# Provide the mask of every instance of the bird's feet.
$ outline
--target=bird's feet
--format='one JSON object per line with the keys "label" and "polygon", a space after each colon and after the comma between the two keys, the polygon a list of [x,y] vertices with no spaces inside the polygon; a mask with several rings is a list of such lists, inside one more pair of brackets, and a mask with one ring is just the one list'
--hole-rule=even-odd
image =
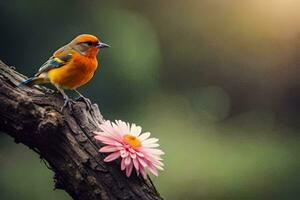
{"label": "bird's feet", "polygon": [[73,108],[72,107],[72,106],[75,102],[69,98],[65,98],[64,100],[64,104],[61,108],[61,112],[65,109],[63,108],[68,108],[71,112]]}
{"label": "bird's feet", "polygon": [[92,104],[90,100],[90,99],[83,97],[85,96],[80,95],[76,100],[76,101],[80,101],[81,100],[86,104],[87,108],[88,111],[92,109]]}

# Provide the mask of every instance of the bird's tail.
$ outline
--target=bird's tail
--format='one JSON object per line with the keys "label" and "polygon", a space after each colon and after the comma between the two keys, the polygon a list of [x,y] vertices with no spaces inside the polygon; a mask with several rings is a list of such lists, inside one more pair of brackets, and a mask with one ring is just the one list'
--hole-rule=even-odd
{"label": "bird's tail", "polygon": [[33,77],[31,78],[30,78],[21,82],[18,86],[20,87],[24,86],[28,86],[30,87],[34,85],[44,83],[45,81],[46,80],[42,77]]}

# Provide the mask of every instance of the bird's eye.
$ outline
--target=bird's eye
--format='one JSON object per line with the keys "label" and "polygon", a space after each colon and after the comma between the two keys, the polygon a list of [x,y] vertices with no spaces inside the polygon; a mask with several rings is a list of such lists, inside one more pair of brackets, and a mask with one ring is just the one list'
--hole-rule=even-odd
{"label": "bird's eye", "polygon": [[92,46],[94,44],[91,42],[85,42],[88,46]]}

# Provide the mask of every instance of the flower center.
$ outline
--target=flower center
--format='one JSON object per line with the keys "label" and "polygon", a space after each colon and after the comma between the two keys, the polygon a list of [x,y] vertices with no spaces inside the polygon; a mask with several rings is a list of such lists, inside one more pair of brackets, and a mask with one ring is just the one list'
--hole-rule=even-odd
{"label": "flower center", "polygon": [[125,141],[126,142],[134,148],[137,148],[141,146],[141,144],[140,140],[136,137],[129,134],[125,134],[123,137]]}

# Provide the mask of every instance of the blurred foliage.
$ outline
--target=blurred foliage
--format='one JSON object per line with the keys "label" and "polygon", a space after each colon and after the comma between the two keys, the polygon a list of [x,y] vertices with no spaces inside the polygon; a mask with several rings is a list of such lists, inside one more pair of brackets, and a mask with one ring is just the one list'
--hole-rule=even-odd
{"label": "blurred foliage", "polygon": [[[145,130],[150,130],[154,136],[160,138],[161,148],[166,152],[165,159],[166,169],[154,181],[162,195],[167,199],[294,199],[300,195],[299,162],[300,142],[299,138],[300,100],[299,68],[300,62],[300,12],[300,3],[296,0],[272,0],[268,1],[252,0],[241,1],[237,0],[220,1],[216,0],[155,1],[105,1],[12,0],[0,2],[0,59],[11,65],[16,66],[19,71],[29,76],[34,74],[40,65],[50,56],[52,52],[69,41],[78,34],[89,33],[97,35],[112,48],[101,51],[99,57],[101,66],[94,78],[90,83],[79,90],[99,104],[103,115],[108,119],[121,119],[142,125]],[[0,135],[0,199],[71,199],[62,191],[52,191],[53,185],[52,174],[34,153],[22,145],[17,145],[5,135]]]}

